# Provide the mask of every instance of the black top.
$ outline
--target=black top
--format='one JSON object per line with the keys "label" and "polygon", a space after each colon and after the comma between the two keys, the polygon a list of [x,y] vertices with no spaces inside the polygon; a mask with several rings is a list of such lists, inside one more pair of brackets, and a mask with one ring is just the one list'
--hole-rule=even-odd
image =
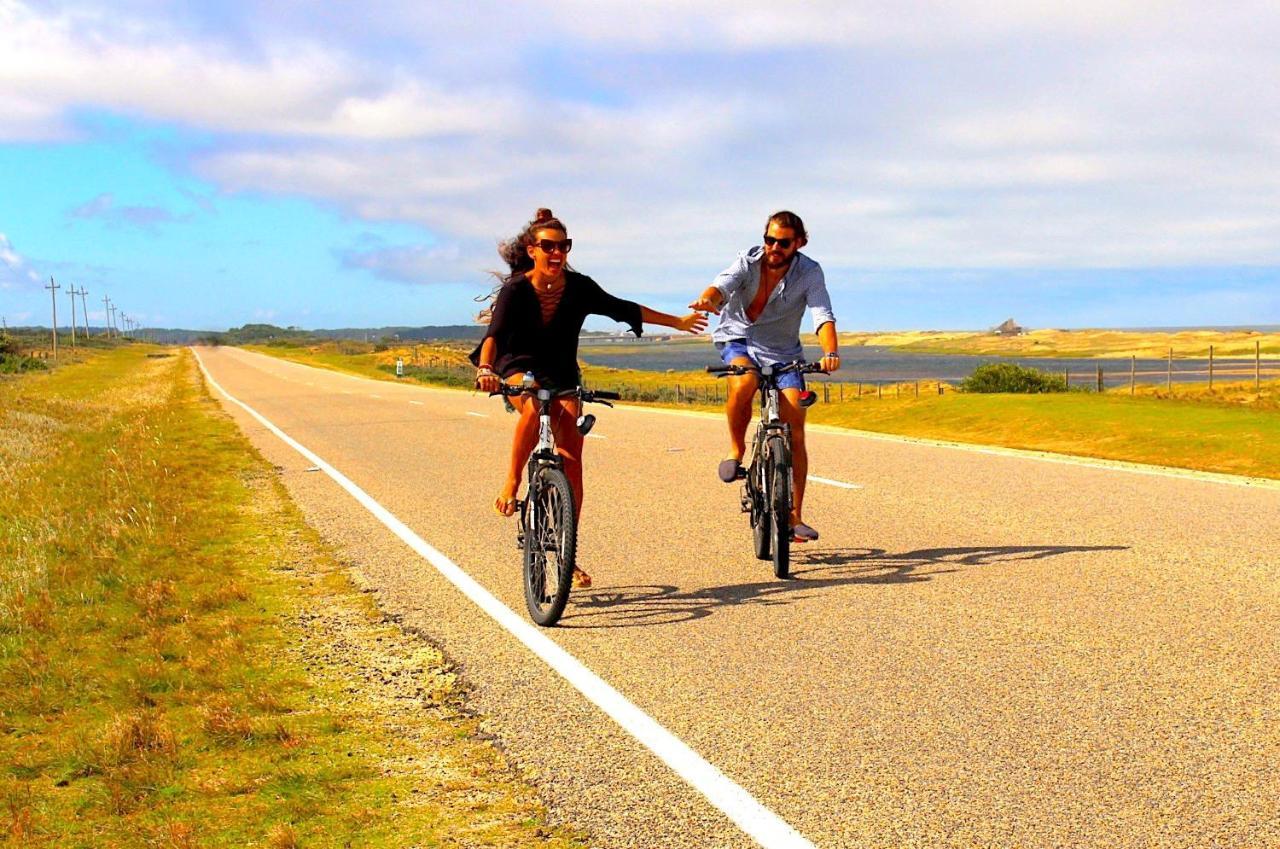
{"label": "black top", "polygon": [[[636,303],[618,298],[606,292],[589,276],[565,270],[565,290],[549,322],[543,323],[540,302],[532,285],[522,272],[506,279],[497,296],[485,338],[494,338],[496,345],[494,371],[504,378],[516,373],[532,371],[541,384],[565,390],[580,384],[580,376],[577,359],[578,339],[586,316],[592,314],[603,315],[627,324],[637,337],[642,335],[641,307]],[[478,366],[481,345],[471,353],[471,361]]]}

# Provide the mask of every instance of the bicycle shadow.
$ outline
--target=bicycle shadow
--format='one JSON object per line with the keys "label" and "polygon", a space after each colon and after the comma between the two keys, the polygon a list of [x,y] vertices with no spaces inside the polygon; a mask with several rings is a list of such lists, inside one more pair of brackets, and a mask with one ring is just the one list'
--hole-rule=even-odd
{"label": "bicycle shadow", "polygon": [[[569,628],[614,628],[676,623],[704,618],[722,608],[746,604],[773,605],[794,603],[823,588],[860,584],[904,584],[928,581],[940,576],[972,568],[1043,559],[1074,553],[1129,550],[1129,546],[1095,546],[1043,545],[931,548],[892,554],[883,549],[857,548],[792,548],[792,580],[769,580],[683,591],[675,585],[643,585],[602,588],[575,594],[559,626]],[[770,568],[766,562],[760,562],[761,569]]]}

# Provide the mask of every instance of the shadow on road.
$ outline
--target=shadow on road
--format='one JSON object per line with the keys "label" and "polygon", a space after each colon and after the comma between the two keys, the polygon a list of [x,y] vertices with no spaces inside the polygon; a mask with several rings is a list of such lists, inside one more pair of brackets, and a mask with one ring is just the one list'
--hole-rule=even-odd
{"label": "shadow on road", "polygon": [[[853,548],[792,548],[792,580],[772,580],[683,591],[674,585],[650,585],[607,587],[573,594],[571,606],[561,621],[561,627],[611,628],[673,623],[703,618],[723,607],[745,604],[777,605],[801,601],[818,589],[853,584],[900,584],[927,581],[939,576],[971,568],[1047,558],[1079,552],[1127,551],[1128,546],[1003,546],[920,549],[892,555],[883,549]],[[760,567],[767,572],[769,564],[761,561]]]}

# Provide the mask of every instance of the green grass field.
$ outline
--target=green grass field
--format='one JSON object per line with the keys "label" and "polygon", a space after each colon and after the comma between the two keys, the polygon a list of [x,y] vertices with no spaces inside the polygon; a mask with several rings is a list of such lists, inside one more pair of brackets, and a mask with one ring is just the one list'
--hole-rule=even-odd
{"label": "green grass field", "polygon": [[[922,382],[918,398],[913,383],[880,387],[864,384],[858,397],[855,384],[845,383],[842,404],[839,387],[831,388],[831,402],[813,406],[808,417],[815,423],[884,433],[1053,452],[1206,471],[1280,479],[1280,381],[1271,380],[1255,391],[1252,382],[1219,384],[1211,391],[1203,384],[1175,384],[1171,392],[1162,387],[1144,387],[1132,398],[1126,388],[1106,392],[1029,395],[970,395],[950,390],[939,396],[936,382]],[[592,387],[623,390],[627,397],[644,403],[719,411],[718,381],[701,372],[663,373],[586,366],[583,377]],[[410,361],[411,348],[341,354],[333,350],[274,346],[254,349],[296,361],[393,381],[395,356]],[[470,385],[473,373],[459,345],[440,348],[418,346],[418,360],[425,365],[408,378],[463,388]],[[680,403],[673,389],[678,383],[682,387]]]}
{"label": "green grass field", "polygon": [[[190,354],[132,345],[42,373],[0,379],[0,809],[5,845],[17,847],[229,847],[586,846],[568,831],[547,828],[534,793],[476,733],[478,720],[466,715],[452,673],[435,650],[385,623],[299,516],[273,472],[203,389]],[[400,671],[393,682],[383,680],[388,663]]]}

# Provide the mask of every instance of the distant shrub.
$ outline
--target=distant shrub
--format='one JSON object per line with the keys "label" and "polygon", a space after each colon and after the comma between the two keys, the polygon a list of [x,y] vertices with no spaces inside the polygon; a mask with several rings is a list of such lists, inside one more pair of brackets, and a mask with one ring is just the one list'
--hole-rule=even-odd
{"label": "distant shrub", "polygon": [[14,353],[0,353],[0,374],[11,374],[43,370],[47,370],[48,367],[46,363],[38,359]]}
{"label": "distant shrub", "polygon": [[1010,363],[993,363],[980,366],[959,384],[962,391],[976,393],[1047,393],[1068,391],[1065,377],[1039,370]]}

